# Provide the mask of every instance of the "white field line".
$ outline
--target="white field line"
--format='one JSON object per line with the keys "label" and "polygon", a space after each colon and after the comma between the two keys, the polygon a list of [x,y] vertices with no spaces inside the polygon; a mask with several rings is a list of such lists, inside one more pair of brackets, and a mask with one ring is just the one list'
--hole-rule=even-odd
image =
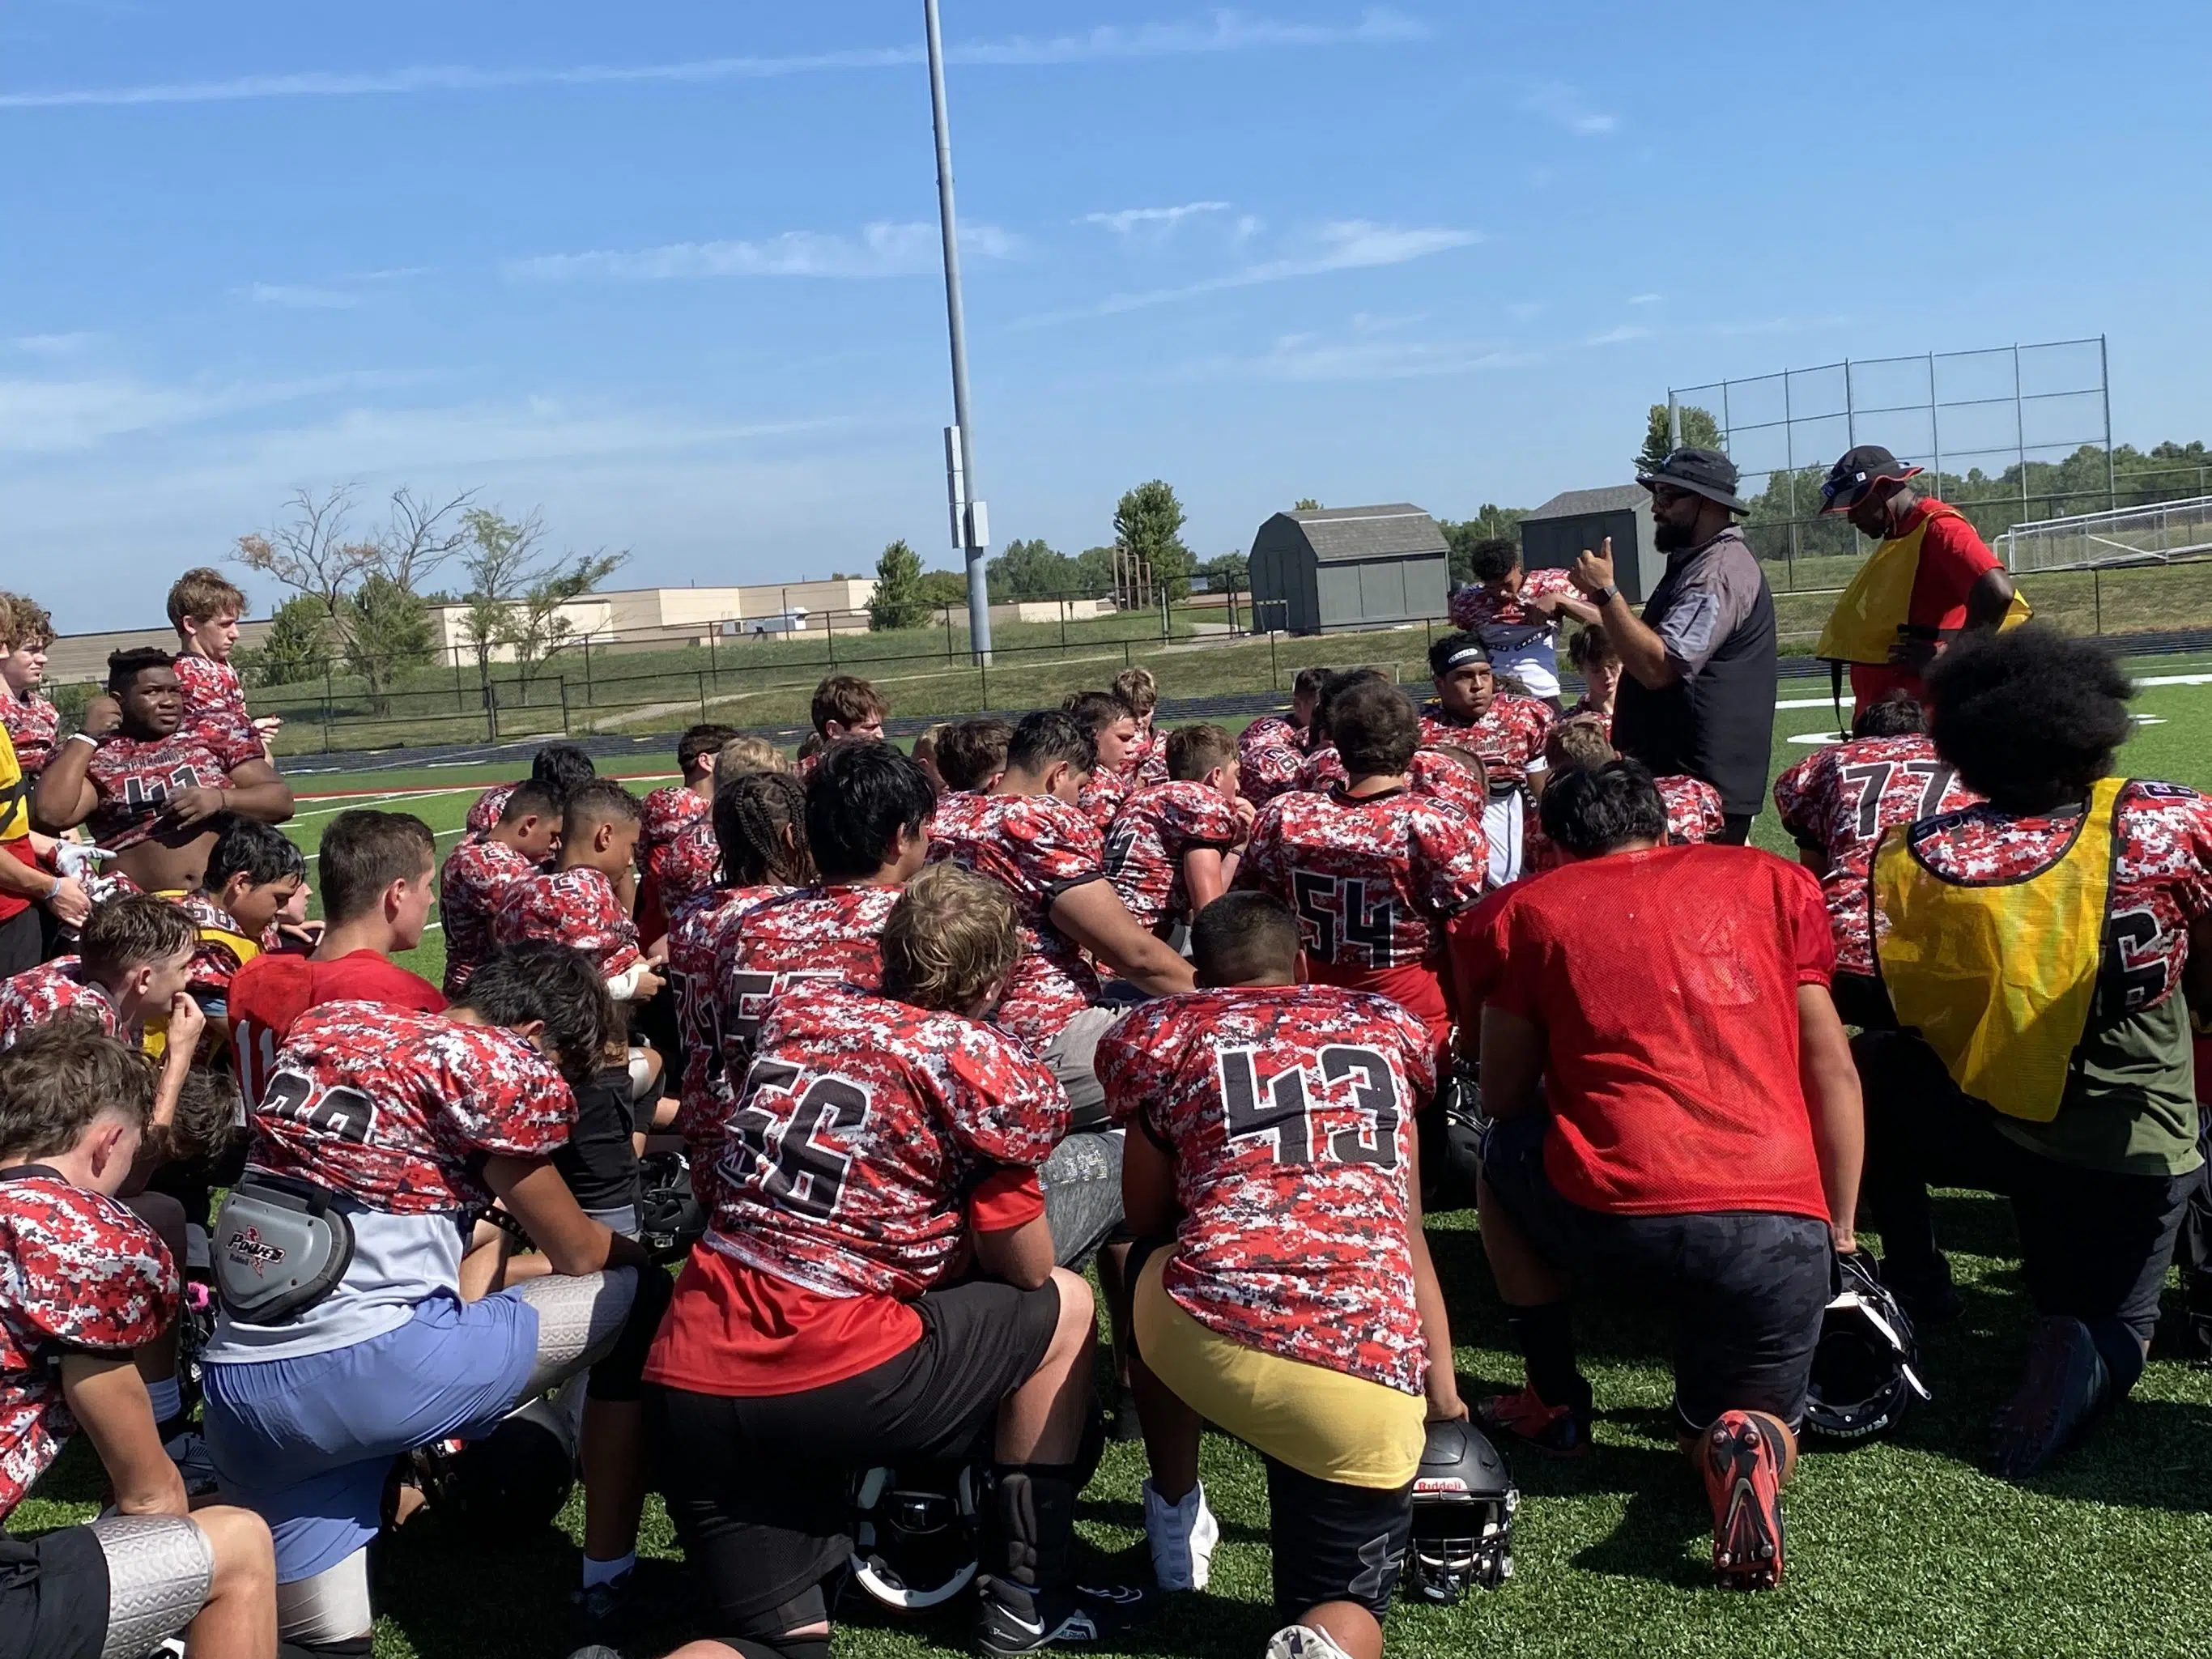
{"label": "white field line", "polygon": [[[447,830],[434,833],[434,841],[462,835],[467,832],[465,825]],[[310,864],[315,863],[319,857],[319,849],[304,854],[304,862]]]}

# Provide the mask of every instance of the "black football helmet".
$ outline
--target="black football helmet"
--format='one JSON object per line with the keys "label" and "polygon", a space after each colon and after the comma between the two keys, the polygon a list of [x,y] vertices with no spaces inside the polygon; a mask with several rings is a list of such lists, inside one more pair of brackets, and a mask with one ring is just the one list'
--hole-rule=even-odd
{"label": "black football helmet", "polygon": [[1861,1442],[1894,1428],[1916,1399],[1933,1398],[1918,1374],[1918,1357],[1911,1322],[1893,1293],[1879,1281],[1876,1265],[1865,1251],[1857,1251],[1836,1257],[1835,1292],[1826,1310],[1814,1359],[1808,1388],[1806,1431],[1819,1439],[1843,1443]]}
{"label": "black football helmet", "polygon": [[654,1261],[664,1263],[683,1260],[706,1230],[708,1218],[692,1191],[689,1163],[679,1152],[657,1152],[639,1159],[640,1195],[638,1208],[640,1239]]}
{"label": "black football helmet", "polygon": [[874,1601],[896,1611],[914,1613],[939,1606],[963,1592],[978,1575],[981,1544],[981,1472],[973,1464],[923,1464],[902,1468],[878,1467],[864,1472],[855,1484],[850,1564],[854,1581]]}
{"label": "black football helmet", "polygon": [[1519,1495],[1504,1458],[1473,1423],[1464,1419],[1429,1424],[1422,1460],[1413,1484],[1413,1515],[1406,1578],[1407,1594],[1418,1600],[1440,1605],[1455,1604],[1468,1588],[1496,1589],[1512,1573],[1511,1534]]}
{"label": "black football helmet", "polygon": [[464,1444],[447,1443],[416,1454],[417,1475],[433,1504],[485,1527],[488,1534],[509,1537],[535,1534],[555,1522],[575,1484],[579,1440],[576,1417],[564,1394],[531,1401],[503,1419],[488,1437]]}

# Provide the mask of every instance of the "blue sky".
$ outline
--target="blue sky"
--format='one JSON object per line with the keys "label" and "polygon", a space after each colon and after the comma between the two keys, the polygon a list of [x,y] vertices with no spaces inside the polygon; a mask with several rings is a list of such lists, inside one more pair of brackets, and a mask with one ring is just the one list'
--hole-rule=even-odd
{"label": "blue sky", "polygon": [[[1891,15],[1802,7],[1269,0],[1219,11],[1172,0],[945,0],[981,480],[996,538],[1040,535],[1069,552],[1105,539],[1118,493],[1155,475],[1177,486],[1201,556],[1243,545],[1263,517],[1303,495],[1335,504],[1411,498],[1443,516],[1624,478],[1646,405],[1674,385],[1857,357],[2108,332],[2116,432],[2125,441],[2212,435],[2204,226],[2212,10],[2138,3],[2106,21],[2051,3],[1935,3]],[[276,516],[289,490],[358,480],[367,504],[401,483],[544,514],[561,544],[631,550],[625,584],[740,581],[866,568],[894,535],[948,564],[939,429],[951,418],[919,3],[817,4],[131,4],[124,0],[0,0],[0,558],[71,630],[156,621],[167,580]]]}

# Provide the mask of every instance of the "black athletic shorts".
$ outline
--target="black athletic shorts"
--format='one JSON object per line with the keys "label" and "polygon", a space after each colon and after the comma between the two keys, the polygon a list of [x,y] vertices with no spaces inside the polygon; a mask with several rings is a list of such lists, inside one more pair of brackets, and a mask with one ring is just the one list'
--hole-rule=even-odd
{"label": "black athletic shorts", "polygon": [[90,1528],[78,1525],[26,1541],[0,1533],[0,1659],[98,1659],[107,1633],[111,1583],[105,1553]]}
{"label": "black athletic shorts", "polygon": [[1586,1209],[1558,1194],[1543,1166],[1542,1148],[1547,1115],[1534,1111],[1494,1122],[1485,1139],[1482,1172],[1494,1194],[1544,1257],[1584,1282],[1638,1287],[1662,1300],[1675,1317],[1676,1409],[1686,1427],[1701,1431],[1727,1409],[1771,1413],[1795,1430],[1803,1420],[1811,1366],[1832,1285],[1832,1241],[1825,1220],[1767,1212],[1719,1212],[1667,1215],[1620,1215]]}
{"label": "black athletic shorts", "polygon": [[1027,1292],[1000,1282],[976,1280],[927,1293],[915,1305],[924,1329],[914,1346],[844,1381],[791,1395],[720,1397],[647,1382],[644,1395],[649,1446],[668,1512],[695,1574],[709,1635],[747,1634],[754,1620],[799,1598],[845,1565],[850,1554],[851,1480],[857,1471],[902,1461],[957,1461],[986,1458],[999,1405],[1042,1364],[1060,1317],[1060,1293],[1053,1283]]}
{"label": "black athletic shorts", "polygon": [[640,1194],[638,1164],[631,1137],[635,1127],[629,1074],[626,1067],[603,1070],[589,1084],[575,1088],[578,1117],[569,1143],[556,1152],[553,1160],[581,1209],[596,1212],[636,1206]]}
{"label": "black athletic shorts", "polygon": [[1409,1547],[1413,1517],[1413,1486],[1390,1490],[1360,1487],[1318,1479],[1270,1458],[1263,1458],[1268,1485],[1273,1585],[1276,1615],[1288,1621],[1327,1601],[1349,1601],[1364,1607],[1379,1620],[1386,1615]]}

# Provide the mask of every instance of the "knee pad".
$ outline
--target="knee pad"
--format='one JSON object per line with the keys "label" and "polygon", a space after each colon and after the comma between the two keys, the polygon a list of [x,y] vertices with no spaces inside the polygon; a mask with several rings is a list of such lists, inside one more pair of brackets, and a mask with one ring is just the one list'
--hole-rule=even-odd
{"label": "knee pad", "polygon": [[179,1516],[106,1516],[90,1524],[106,1560],[109,1579],[107,1628],[100,1659],[141,1659],[164,1640],[181,1631],[204,1607],[211,1588],[215,1565],[213,1544],[197,1525]]}
{"label": "knee pad", "polygon": [[538,1322],[537,1363],[524,1392],[526,1396],[539,1394],[597,1363],[612,1350],[639,1298],[640,1273],[635,1268],[618,1268],[581,1276],[552,1276],[526,1281],[520,1288],[520,1297],[536,1311]]}
{"label": "knee pad", "polygon": [[368,1640],[374,1632],[369,1595],[368,1552],[365,1547],[313,1577],[277,1585],[276,1595],[279,1639],[315,1651],[351,1651],[344,1644]]}
{"label": "knee pad", "polygon": [[633,1046],[628,1050],[627,1068],[633,1106],[658,1098],[662,1070],[659,1056],[652,1049]]}

